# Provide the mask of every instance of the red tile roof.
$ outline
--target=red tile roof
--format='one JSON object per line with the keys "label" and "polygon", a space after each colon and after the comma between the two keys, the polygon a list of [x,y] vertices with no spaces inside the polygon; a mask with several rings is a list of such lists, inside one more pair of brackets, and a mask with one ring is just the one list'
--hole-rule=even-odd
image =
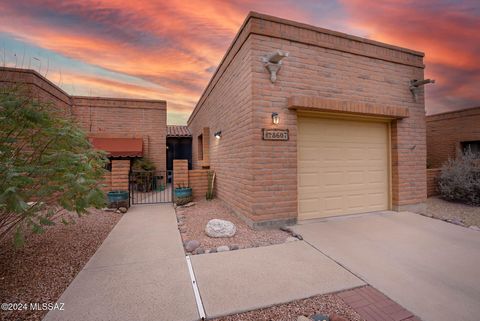
{"label": "red tile roof", "polygon": [[171,125],[167,125],[167,137],[191,137],[191,135],[190,131],[187,126]]}
{"label": "red tile roof", "polygon": [[105,138],[91,137],[90,140],[95,149],[107,151],[109,157],[143,157],[143,140],[140,138]]}

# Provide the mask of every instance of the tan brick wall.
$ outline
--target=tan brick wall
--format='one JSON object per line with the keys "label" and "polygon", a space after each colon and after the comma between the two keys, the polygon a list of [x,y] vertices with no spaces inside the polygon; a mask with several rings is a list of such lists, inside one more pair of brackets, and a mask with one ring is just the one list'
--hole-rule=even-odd
{"label": "tan brick wall", "polygon": [[102,183],[101,181],[101,184],[104,185],[102,188],[103,191],[107,192],[112,190],[112,183],[111,185],[112,176],[111,172],[108,172],[104,175]]}
{"label": "tan brick wall", "polygon": [[57,86],[53,83],[35,71],[31,70],[12,68],[4,67],[0,67],[0,87],[6,87],[17,88],[24,91],[31,96],[42,101],[48,102],[59,109],[63,114],[69,116],[72,114],[71,109],[71,97]]}
{"label": "tan brick wall", "polygon": [[[229,64],[228,68],[224,65],[220,66],[220,70],[224,73],[222,77],[217,77],[218,81],[215,86],[215,90],[211,91],[207,88],[208,94],[202,98],[204,102],[200,113],[191,116],[189,127],[192,134],[192,161],[194,170],[201,169],[205,164],[198,160],[198,135],[202,134],[205,127],[209,128],[209,138],[204,137],[204,146],[209,145],[209,166],[216,171],[216,196],[226,202],[238,213],[244,216],[249,216],[252,211],[254,200],[251,193],[252,187],[255,183],[252,173],[253,115],[251,101],[251,58],[248,40],[243,46],[235,45],[237,52],[234,60]],[[222,131],[222,139],[216,139],[213,134],[218,131]],[[205,196],[204,191],[196,191],[194,187],[193,194]]]}
{"label": "tan brick wall", "polygon": [[174,188],[178,187],[179,186],[189,186],[189,177],[188,164],[188,160],[181,160],[177,159],[179,160],[173,160],[173,174]]}
{"label": "tan brick wall", "polygon": [[128,177],[130,169],[130,160],[120,160],[112,159],[111,186],[111,190],[128,190]]}
{"label": "tan brick wall", "polygon": [[89,135],[109,137],[128,137],[143,138],[144,155],[153,161],[159,170],[166,170],[166,102],[159,100],[127,99],[115,98],[90,97],[70,96],[43,76],[32,70],[0,67],[0,86],[19,86],[27,90],[34,97],[51,103],[66,115],[70,116],[77,120],[79,124]]}
{"label": "tan brick wall", "polygon": [[427,127],[427,158],[428,164],[432,167],[439,167],[450,158],[455,158],[461,146],[461,141],[476,141],[480,140],[480,107],[454,112],[444,113],[426,117]]}
{"label": "tan brick wall", "polygon": [[205,199],[207,190],[208,190],[208,171],[210,171],[205,169],[201,169],[199,170],[189,170],[188,173],[189,181],[189,185],[192,189],[192,195],[194,200],[196,200]]}
{"label": "tan brick wall", "polygon": [[113,137],[142,137],[144,141],[144,156],[153,161],[158,170],[166,170],[166,103],[163,101],[152,101],[146,100],[124,99],[81,97],[72,96],[73,108],[73,114],[83,129],[93,135],[107,134]]}
{"label": "tan brick wall", "polygon": [[437,168],[433,169],[427,169],[427,195],[428,197],[433,196],[438,194],[437,187],[437,179],[441,171],[441,169]]}
{"label": "tan brick wall", "polygon": [[[407,206],[424,202],[426,198],[426,152],[424,96],[423,89],[419,88],[416,102],[409,90],[409,81],[413,79],[423,79],[423,54],[358,38],[265,16],[253,14],[244,25],[193,112],[188,123],[194,138],[199,134],[202,127],[209,126],[211,134],[220,129],[223,137],[219,140],[210,137],[210,164],[217,174],[217,195],[226,202],[238,213],[255,222],[279,219],[296,219],[297,212],[297,111],[288,109],[288,99],[293,96],[306,96],[368,104],[400,107],[403,113],[408,110],[408,118],[391,121],[392,183],[392,204],[395,209],[403,209]],[[261,58],[277,49],[288,51],[291,55],[283,60],[283,65],[277,76],[277,81],[273,84]],[[289,129],[290,141],[262,141],[261,128],[276,128]],[[272,125],[271,118],[272,111],[280,114],[279,126]],[[195,163],[195,138],[193,149]]]}

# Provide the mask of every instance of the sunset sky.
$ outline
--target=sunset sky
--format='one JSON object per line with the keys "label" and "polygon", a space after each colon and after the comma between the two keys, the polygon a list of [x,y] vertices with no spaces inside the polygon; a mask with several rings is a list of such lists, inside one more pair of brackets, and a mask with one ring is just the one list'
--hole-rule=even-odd
{"label": "sunset sky", "polygon": [[480,106],[480,0],[453,1],[413,0],[398,1],[358,0],[314,1],[289,0],[265,1],[260,0],[232,1],[210,0],[76,0],[1,0],[0,5],[0,44],[2,65],[35,69],[70,94],[79,95],[165,99],[168,103],[168,124],[184,124],[186,120],[249,11],[256,11],[425,52],[425,76],[437,80],[436,84],[427,86],[427,114],[470,107]]}

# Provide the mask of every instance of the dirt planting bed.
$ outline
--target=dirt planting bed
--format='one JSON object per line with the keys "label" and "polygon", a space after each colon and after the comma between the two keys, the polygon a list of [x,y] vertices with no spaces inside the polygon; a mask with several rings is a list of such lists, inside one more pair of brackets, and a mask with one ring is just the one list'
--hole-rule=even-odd
{"label": "dirt planting bed", "polygon": [[[259,230],[255,230],[251,228],[224,205],[222,201],[216,199],[209,201],[203,200],[196,202],[194,206],[188,207],[176,207],[177,219],[179,222],[179,228],[184,244],[189,241],[195,240],[200,243],[200,247],[208,252],[210,249],[222,246],[227,246],[234,249],[237,247],[240,249],[283,243],[291,236],[290,233],[277,229]],[[205,228],[207,224],[212,219],[220,219],[229,221],[235,224],[236,232],[233,237],[217,238],[209,237],[205,232]]]}
{"label": "dirt planting bed", "polygon": [[293,321],[297,321],[299,316],[303,316],[310,318],[315,314],[329,315],[331,321],[346,321],[363,321],[362,317],[348,305],[338,296],[334,294],[328,294],[295,301],[289,303],[278,305],[263,309],[256,310],[215,319],[215,321]]}
{"label": "dirt planting bed", "polygon": [[451,202],[442,199],[438,197],[431,197],[427,199],[427,215],[436,218],[444,220],[448,220],[453,223],[466,226],[467,227],[476,227],[480,228],[480,207]]}
{"label": "dirt planting bed", "polygon": [[[60,296],[98,248],[121,217],[122,214],[107,211],[91,210],[89,214],[79,218],[72,214],[77,223],[66,225],[59,223],[50,227],[42,234],[33,234],[26,236],[26,244],[22,249],[14,250],[10,244],[10,239],[0,244],[0,303],[55,303]],[[41,320],[48,311],[0,311],[0,320]]]}

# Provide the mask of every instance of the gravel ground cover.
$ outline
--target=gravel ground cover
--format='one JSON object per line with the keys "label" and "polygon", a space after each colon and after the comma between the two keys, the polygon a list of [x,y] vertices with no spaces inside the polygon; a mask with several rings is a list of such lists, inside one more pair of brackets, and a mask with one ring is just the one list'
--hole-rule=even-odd
{"label": "gravel ground cover", "polygon": [[440,219],[445,220],[451,220],[455,222],[459,222],[468,227],[472,226],[476,226],[480,227],[480,207],[473,206],[457,203],[446,201],[438,197],[431,197],[427,199],[427,215]]}
{"label": "gravel ground cover", "polygon": [[[89,215],[78,218],[74,213],[76,224],[65,225],[60,223],[50,227],[42,234],[33,234],[26,236],[26,246],[16,251],[6,242],[0,245],[0,303],[55,303],[59,297],[95,252],[121,217],[121,215],[113,212],[98,210],[91,210]],[[48,311],[0,311],[0,320],[41,320]]]}
{"label": "gravel ground cover", "polygon": [[[231,246],[236,245],[240,248],[246,248],[263,246],[275,244],[284,243],[290,234],[279,229],[255,230],[251,228],[234,214],[218,198],[210,201],[203,200],[196,202],[194,206],[184,208],[180,207],[176,207],[177,218],[180,220],[179,227],[183,241],[198,240],[202,248],[207,249],[222,246]],[[215,218],[229,221],[235,224],[236,228],[236,233],[233,237],[225,238],[212,238],[206,235],[205,230],[208,221]]]}
{"label": "gravel ground cover", "polygon": [[334,314],[343,318],[349,321],[363,321],[362,317],[348,305],[338,296],[334,294],[327,294],[291,302],[266,308],[214,319],[216,321],[297,321],[297,318],[302,315],[308,317],[318,313],[331,316]]}

